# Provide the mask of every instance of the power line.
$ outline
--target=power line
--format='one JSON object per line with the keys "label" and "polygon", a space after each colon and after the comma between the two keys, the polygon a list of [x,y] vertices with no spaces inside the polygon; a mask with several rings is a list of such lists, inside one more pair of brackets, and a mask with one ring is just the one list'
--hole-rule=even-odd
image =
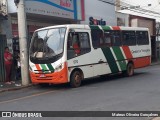
{"label": "power line", "polygon": [[[99,1],[110,4],[110,5],[114,5],[115,7],[115,5],[114,1],[113,0],[110,1],[102,0],[99,0]],[[114,2],[110,2],[112,1],[113,1]]]}

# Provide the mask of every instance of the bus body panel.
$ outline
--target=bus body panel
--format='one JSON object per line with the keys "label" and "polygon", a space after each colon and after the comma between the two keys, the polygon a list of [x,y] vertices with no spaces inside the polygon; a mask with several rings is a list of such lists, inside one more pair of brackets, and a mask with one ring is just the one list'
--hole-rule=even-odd
{"label": "bus body panel", "polygon": [[139,68],[147,66],[151,64],[151,48],[147,45],[142,45],[140,46],[130,46],[130,49],[132,53],[134,65],[135,68]]}
{"label": "bus body panel", "polygon": [[[111,73],[111,71],[109,67],[108,66],[107,62],[103,53],[101,49],[99,47],[98,49],[92,50],[88,53],[74,58],[69,60],[68,61],[68,66],[70,70],[69,75],[71,74],[74,69],[78,68],[82,70],[84,75],[84,78],[88,78],[104,74]],[[95,56],[96,55],[98,56]],[[102,61],[104,62],[101,62]]]}

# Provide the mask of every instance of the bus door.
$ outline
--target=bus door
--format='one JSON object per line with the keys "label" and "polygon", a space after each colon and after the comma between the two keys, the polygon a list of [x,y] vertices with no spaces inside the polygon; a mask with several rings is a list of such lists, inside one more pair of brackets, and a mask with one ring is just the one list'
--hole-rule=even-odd
{"label": "bus door", "polygon": [[106,49],[105,46],[104,42],[106,42],[108,42],[109,45],[109,40],[107,41],[107,40],[105,41],[104,38],[104,32],[102,30],[98,29],[91,29],[92,43],[93,47],[92,58],[94,61],[93,63],[95,63],[94,66],[94,76],[102,75],[108,73],[108,66],[106,60],[105,54],[104,53]]}
{"label": "bus door", "polygon": [[75,31],[69,32],[68,36],[67,45],[67,58],[69,65],[73,67],[73,69],[78,68],[82,70],[85,78],[93,77],[93,66],[90,64],[92,63],[91,56],[91,52],[90,37],[89,30],[75,29],[73,30]]}

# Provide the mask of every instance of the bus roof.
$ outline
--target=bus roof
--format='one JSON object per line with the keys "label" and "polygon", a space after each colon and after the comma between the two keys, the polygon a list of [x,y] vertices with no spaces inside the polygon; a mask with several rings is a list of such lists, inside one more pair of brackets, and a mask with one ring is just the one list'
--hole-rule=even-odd
{"label": "bus roof", "polygon": [[140,31],[144,30],[142,31],[148,31],[149,29],[148,28],[140,27],[131,27],[117,26],[107,26],[93,25],[89,26],[89,25],[75,24],[68,24],[64,25],[59,25],[46,27],[35,30],[38,31],[42,30],[55,28],[64,27],[76,29],[95,29],[99,30],[97,29],[106,30],[142,30]]}

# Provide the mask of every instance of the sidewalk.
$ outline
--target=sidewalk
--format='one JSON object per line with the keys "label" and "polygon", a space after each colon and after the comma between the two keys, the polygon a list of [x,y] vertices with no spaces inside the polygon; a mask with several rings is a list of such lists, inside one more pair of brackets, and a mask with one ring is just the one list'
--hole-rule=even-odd
{"label": "sidewalk", "polygon": [[26,88],[32,86],[32,84],[31,84],[27,86],[22,86],[21,81],[22,80],[17,80],[19,81],[14,81],[16,82],[9,85],[4,83],[5,82],[0,82],[0,92],[10,91],[17,90],[24,88]]}
{"label": "sidewalk", "polygon": [[156,61],[154,61],[150,64],[153,65],[160,65],[160,60]]}

